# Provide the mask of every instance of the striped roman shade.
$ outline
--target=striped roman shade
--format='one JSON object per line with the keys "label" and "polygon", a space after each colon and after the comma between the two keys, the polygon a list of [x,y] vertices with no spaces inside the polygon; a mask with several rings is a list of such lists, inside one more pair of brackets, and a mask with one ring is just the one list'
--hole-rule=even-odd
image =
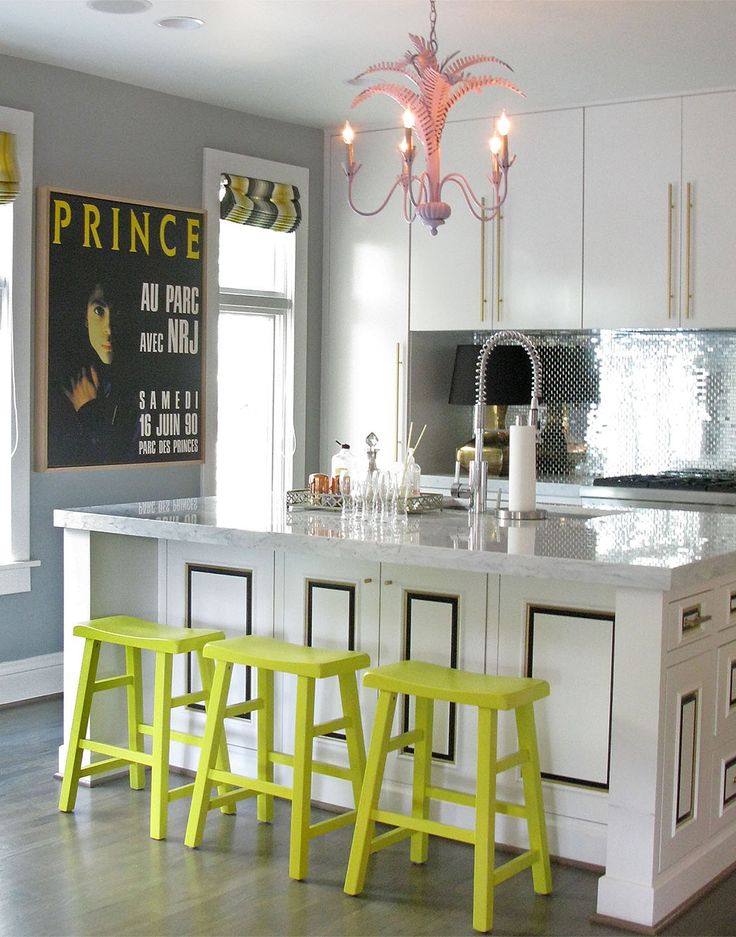
{"label": "striped roman shade", "polygon": [[4,131],[0,131],[0,205],[13,201],[20,192],[20,173],[15,153],[15,135]]}
{"label": "striped roman shade", "polygon": [[221,182],[220,218],[237,223],[259,227],[287,233],[295,231],[301,221],[301,213],[298,188],[294,185],[228,174],[222,174]]}

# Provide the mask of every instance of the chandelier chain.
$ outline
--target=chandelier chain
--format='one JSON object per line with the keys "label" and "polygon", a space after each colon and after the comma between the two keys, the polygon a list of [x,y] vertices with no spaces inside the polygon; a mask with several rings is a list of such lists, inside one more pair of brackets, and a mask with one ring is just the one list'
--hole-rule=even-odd
{"label": "chandelier chain", "polygon": [[437,17],[435,0],[430,0],[430,30],[429,45],[432,53],[436,55],[438,48],[438,44],[436,38],[436,23]]}

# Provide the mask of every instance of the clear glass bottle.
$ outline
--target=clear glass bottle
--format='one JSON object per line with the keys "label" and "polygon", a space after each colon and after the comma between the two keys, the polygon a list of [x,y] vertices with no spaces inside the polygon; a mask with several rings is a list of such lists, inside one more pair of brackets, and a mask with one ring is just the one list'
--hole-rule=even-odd
{"label": "clear glass bottle", "polygon": [[406,483],[407,495],[410,497],[417,497],[420,495],[421,475],[420,465],[414,460],[414,450],[410,448],[407,458],[406,467]]}

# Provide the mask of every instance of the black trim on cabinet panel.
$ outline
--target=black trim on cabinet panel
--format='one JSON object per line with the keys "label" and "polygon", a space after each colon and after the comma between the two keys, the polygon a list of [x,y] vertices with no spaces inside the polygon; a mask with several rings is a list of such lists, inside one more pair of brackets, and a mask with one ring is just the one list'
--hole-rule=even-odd
{"label": "black trim on cabinet panel", "polygon": [[[694,690],[680,696],[680,708],[678,724],[678,744],[677,781],[675,793],[675,825],[677,826],[689,819],[694,815],[696,793],[696,774],[698,737],[699,733],[698,690]],[[692,749],[689,753],[690,757],[689,773],[690,777],[690,794],[688,806],[686,811],[680,813],[680,795],[683,778],[683,730],[683,715],[685,711],[685,706],[694,705]]]}
{"label": "black trim on cabinet panel", "polygon": [[356,587],[354,583],[336,582],[311,579],[305,580],[306,590],[306,645],[311,647],[313,635],[312,619],[313,601],[313,593],[316,588],[347,592],[349,596],[348,623],[347,645],[346,649],[351,651],[355,650],[356,623]]}
{"label": "black trim on cabinet panel", "polygon": [[730,673],[729,696],[729,709],[736,706],[736,659],[730,660]]}
{"label": "black trim on cabinet panel", "polygon": [[[450,668],[457,668],[459,636],[459,597],[455,595],[448,595],[405,591],[405,601],[404,660],[411,660],[412,614],[412,600],[418,600],[449,604],[452,608],[450,652]],[[451,762],[455,761],[457,715],[455,702],[448,704],[448,730],[446,752],[432,752],[432,759]],[[402,703],[402,723],[404,732],[409,730],[409,697],[404,695]],[[413,746],[407,746],[402,750],[407,753],[413,753]]]}
{"label": "black trim on cabinet panel", "polygon": [[723,808],[736,801],[736,784],[732,793],[727,794],[726,789],[726,782],[729,770],[735,766],[736,766],[736,755],[728,761],[724,763],[723,778],[723,797],[722,806]]}
{"label": "black trim on cabinet panel", "polygon": [[[355,651],[356,623],[356,584],[350,583],[306,579],[306,631],[305,640],[306,646],[312,647],[313,631],[312,617],[313,607],[313,595],[316,588],[347,592],[349,596],[347,639],[347,650]],[[346,736],[344,732],[335,731],[328,733],[326,737],[338,739],[346,742]]]}
{"label": "black trim on cabinet panel", "polygon": [[[246,596],[244,626],[244,635],[252,635],[252,609],[253,595],[252,591],[253,571],[249,569],[241,569],[204,564],[186,563],[186,610],[185,627],[192,628],[192,573],[209,573],[219,575],[242,577],[246,582]],[[244,671],[243,701],[250,699],[252,690],[252,670],[251,666],[245,666]],[[187,656],[187,692],[192,692],[192,655],[190,652]],[[233,718],[244,719],[248,721],[252,721],[252,713],[245,713]],[[202,704],[194,703],[189,708],[201,711],[205,708]]]}
{"label": "black trim on cabinet panel", "polygon": [[541,771],[542,779],[572,784],[600,790],[608,790],[610,781],[611,747],[611,731],[613,700],[613,676],[615,641],[615,615],[609,612],[595,611],[554,606],[527,605],[526,677],[533,677],[534,625],[534,614],[552,615],[609,622],[611,626],[611,661],[609,677],[609,700],[607,742],[606,781],[602,782],[582,778],[578,778]]}

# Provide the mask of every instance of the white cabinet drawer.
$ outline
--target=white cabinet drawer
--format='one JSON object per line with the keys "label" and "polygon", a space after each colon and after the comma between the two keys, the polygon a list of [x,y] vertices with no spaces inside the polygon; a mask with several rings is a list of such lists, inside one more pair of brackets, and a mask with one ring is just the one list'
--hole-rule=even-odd
{"label": "white cabinet drawer", "polygon": [[708,591],[683,598],[669,604],[667,623],[667,650],[670,651],[700,639],[711,633],[714,629],[714,595],[712,591]]}
{"label": "white cabinet drawer", "polygon": [[736,625],[736,583],[732,582],[719,587],[715,591],[715,626],[716,630],[722,630]]}
{"label": "white cabinet drawer", "polygon": [[720,646],[717,650],[717,676],[715,733],[720,740],[731,739],[736,740],[736,640]]}
{"label": "white cabinet drawer", "polygon": [[712,760],[711,789],[711,799],[710,836],[719,833],[723,828],[736,826],[736,745],[732,741],[730,745],[722,746],[713,753]]}

